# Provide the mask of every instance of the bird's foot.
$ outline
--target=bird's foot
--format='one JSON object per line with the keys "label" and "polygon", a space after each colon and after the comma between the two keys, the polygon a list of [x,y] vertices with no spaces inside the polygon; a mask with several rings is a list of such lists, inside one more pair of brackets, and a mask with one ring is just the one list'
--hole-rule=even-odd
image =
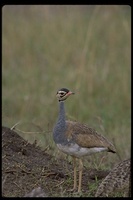
{"label": "bird's foot", "polygon": [[71,188],[73,189],[69,189],[66,191],[71,192],[74,196],[75,197],[82,197],[83,195],[82,191],[81,190],[79,191],[78,189],[78,192],[76,188]]}
{"label": "bird's foot", "polygon": [[71,189],[66,190],[69,192],[76,192],[76,188],[74,187]]}

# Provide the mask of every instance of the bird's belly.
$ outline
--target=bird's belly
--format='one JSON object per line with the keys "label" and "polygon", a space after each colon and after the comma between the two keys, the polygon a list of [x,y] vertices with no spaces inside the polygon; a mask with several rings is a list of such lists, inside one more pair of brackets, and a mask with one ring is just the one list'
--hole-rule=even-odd
{"label": "bird's belly", "polygon": [[107,148],[103,147],[99,147],[87,148],[81,147],[77,144],[71,144],[67,145],[57,144],[57,147],[62,151],[67,154],[72,155],[70,156],[80,157],[89,155],[95,153],[103,151],[107,151]]}

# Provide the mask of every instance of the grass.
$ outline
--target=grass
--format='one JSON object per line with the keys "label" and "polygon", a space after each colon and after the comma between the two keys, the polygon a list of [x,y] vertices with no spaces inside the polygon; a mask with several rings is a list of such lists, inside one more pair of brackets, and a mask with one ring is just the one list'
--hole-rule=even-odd
{"label": "grass", "polygon": [[[87,124],[95,128],[115,143],[119,155],[122,160],[130,157],[131,139],[131,75],[131,8],[128,6],[50,6],[35,6],[4,6],[2,10],[2,126],[12,127],[15,124],[20,121],[16,128],[20,135],[32,142],[37,138],[38,144],[44,148],[48,147],[48,152],[52,154],[57,158],[62,156],[62,153],[58,153],[52,138],[52,130],[58,115],[58,104],[55,97],[56,91],[62,87],[68,87],[76,93],[73,97],[66,102],[66,110],[68,119],[77,120]],[[105,153],[106,158],[105,167],[111,167],[111,161],[117,162],[119,157]],[[95,155],[90,158],[98,165],[101,158],[99,155]]]}

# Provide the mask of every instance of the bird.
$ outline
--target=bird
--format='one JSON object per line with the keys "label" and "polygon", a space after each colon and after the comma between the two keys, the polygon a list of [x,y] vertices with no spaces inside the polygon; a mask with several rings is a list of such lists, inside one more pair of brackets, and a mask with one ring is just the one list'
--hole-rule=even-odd
{"label": "bird", "polygon": [[104,136],[100,134],[94,129],[90,127],[89,127],[85,124],[75,121],[66,120],[65,108],[64,101],[70,96],[76,94],[70,90],[66,88],[62,88],[57,91],[56,95],[59,105],[59,110],[57,122],[55,124],[53,130],[53,139],[59,150],[63,152],[68,155],[72,156],[73,160],[74,172],[74,182],[73,189],[70,189],[70,191],[76,191],[77,189],[77,169],[76,164],[78,159],[79,163],[79,176],[78,189],[78,193],[82,192],[81,191],[82,182],[82,178],[83,164],[82,157],[95,153],[103,151],[107,151],[109,152],[116,153],[116,151],[114,145],[110,142]]}
{"label": "bird", "polygon": [[115,194],[122,192],[124,196],[129,197],[131,196],[131,163],[131,159],[126,159],[115,165],[115,166],[105,178],[101,183],[98,188],[96,192],[95,197],[114,197]]}

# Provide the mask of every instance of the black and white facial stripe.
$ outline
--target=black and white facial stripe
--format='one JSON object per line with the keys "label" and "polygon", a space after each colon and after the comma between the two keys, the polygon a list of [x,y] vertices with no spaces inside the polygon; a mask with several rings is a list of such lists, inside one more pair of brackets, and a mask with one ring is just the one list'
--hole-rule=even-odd
{"label": "black and white facial stripe", "polygon": [[63,101],[67,99],[67,97],[71,95],[71,94],[75,94],[66,88],[61,88],[63,89],[58,90],[56,96],[57,97],[59,101]]}

